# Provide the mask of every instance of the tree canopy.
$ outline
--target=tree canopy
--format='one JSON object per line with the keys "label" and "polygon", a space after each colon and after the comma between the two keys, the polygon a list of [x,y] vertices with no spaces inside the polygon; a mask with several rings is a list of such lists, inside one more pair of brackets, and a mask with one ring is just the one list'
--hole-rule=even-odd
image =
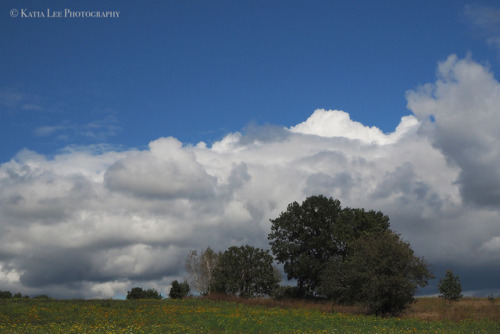
{"label": "tree canopy", "polygon": [[216,291],[230,294],[234,294],[245,297],[271,295],[272,291],[277,288],[280,280],[273,266],[273,259],[268,250],[265,251],[261,249],[246,245],[240,247],[232,246],[219,257],[218,263],[213,276],[213,284]]}
{"label": "tree canopy", "polygon": [[169,293],[169,297],[172,299],[181,299],[188,296],[190,289],[189,285],[186,280],[182,283],[180,283],[176,280],[174,280],[171,284],[171,288]]}
{"label": "tree canopy", "polygon": [[331,259],[322,274],[322,280],[321,291],[327,296],[340,302],[359,303],[365,305],[372,313],[380,315],[388,314],[397,315],[413,302],[418,286],[425,287],[432,276],[424,259],[416,257],[408,242],[400,240],[400,236],[391,231],[386,231],[378,234],[362,236],[353,242],[349,255],[342,263],[336,259]]}
{"label": "tree canopy", "polygon": [[458,275],[454,275],[451,270],[447,270],[444,278],[441,278],[439,282],[438,287],[440,293],[439,297],[443,298],[449,301],[456,301],[463,297],[461,293],[462,289],[460,281]]}
{"label": "tree canopy", "polygon": [[126,298],[127,300],[136,299],[162,299],[162,297],[158,292],[156,289],[151,289],[143,290],[143,289],[139,287],[135,287],[128,291],[127,294]]}
{"label": "tree canopy", "polygon": [[315,294],[320,282],[320,277],[327,263],[333,259],[341,261],[346,257],[353,241],[362,236],[387,231],[389,227],[389,218],[380,212],[368,211],[361,209],[342,208],[340,201],[319,195],[306,198],[301,204],[294,202],[288,205],[287,210],[281,213],[278,218],[270,220],[272,224],[271,232],[268,236],[273,253],[277,261],[284,264],[284,270],[287,274],[288,279],[296,279],[298,287],[306,293]]}

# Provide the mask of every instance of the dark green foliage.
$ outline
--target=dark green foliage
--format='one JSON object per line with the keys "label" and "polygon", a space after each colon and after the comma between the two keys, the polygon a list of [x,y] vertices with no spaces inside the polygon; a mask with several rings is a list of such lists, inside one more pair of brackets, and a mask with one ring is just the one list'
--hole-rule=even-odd
{"label": "dark green foliage", "polygon": [[213,280],[213,284],[215,291],[229,294],[233,294],[245,297],[271,295],[273,290],[277,288],[280,280],[278,273],[273,266],[273,259],[269,252],[248,245],[239,247],[234,246],[225,251],[219,258],[218,264],[214,272]]}
{"label": "dark green foliage", "polygon": [[12,298],[12,293],[9,291],[0,291],[0,299],[8,299]]}
{"label": "dark green foliage", "polygon": [[36,295],[38,296],[33,297],[33,299],[46,300],[48,300],[53,299],[47,295],[43,294],[40,295]]}
{"label": "dark green foliage", "polygon": [[[24,295],[24,296],[19,292],[13,294],[9,291],[0,291],[0,299],[12,299],[10,298],[16,299],[20,299],[25,298],[23,299],[28,299],[31,298],[27,295]],[[42,296],[37,296],[38,298],[42,298],[44,297],[48,299],[49,297],[45,295],[40,295]]]}
{"label": "dark green foliage", "polygon": [[287,274],[288,279],[296,279],[298,287],[307,294],[316,294],[320,281],[320,277],[328,261],[342,261],[348,255],[350,245],[353,241],[362,236],[389,230],[389,218],[380,212],[368,211],[361,209],[341,208],[341,202],[321,195],[309,197],[300,205],[296,202],[289,204],[286,211],[281,213],[279,217],[271,220],[271,232],[268,237],[274,255],[277,261],[284,264],[284,269]]}
{"label": "dark green foliage", "polygon": [[173,299],[181,299],[185,297],[189,294],[190,289],[189,284],[185,281],[182,283],[180,283],[176,280],[174,280],[171,285],[171,288],[169,293],[169,297]]}
{"label": "dark green foliage", "polygon": [[462,289],[459,277],[454,275],[451,270],[447,270],[444,278],[440,279],[438,287],[440,293],[439,297],[443,298],[449,301],[457,301],[463,297],[461,293]]}
{"label": "dark green foliage", "polygon": [[334,259],[330,261],[322,275],[322,283],[321,291],[329,297],[341,302],[359,303],[366,306],[372,314],[383,315],[397,315],[412,303],[418,286],[425,287],[432,276],[425,261],[415,256],[413,251],[408,243],[401,240],[398,235],[390,231],[373,235],[367,235],[359,238],[353,242],[351,252],[345,260],[341,262]]}
{"label": "dark green foliage", "polygon": [[132,291],[127,291],[127,295],[126,299],[130,300],[135,299],[143,299],[145,295],[145,293],[143,289],[139,287],[135,287],[130,290]]}
{"label": "dark green foliage", "polygon": [[139,299],[162,299],[162,297],[158,292],[158,291],[154,289],[150,289],[144,290],[139,287],[135,287],[128,291],[127,294],[126,300]]}

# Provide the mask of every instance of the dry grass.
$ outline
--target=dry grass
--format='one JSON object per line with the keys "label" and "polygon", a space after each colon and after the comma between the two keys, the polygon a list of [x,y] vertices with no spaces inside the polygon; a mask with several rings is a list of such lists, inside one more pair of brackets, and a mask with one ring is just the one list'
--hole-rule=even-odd
{"label": "dry grass", "polygon": [[404,314],[404,318],[416,318],[428,321],[439,320],[448,320],[457,322],[467,320],[483,320],[487,319],[496,322],[500,322],[500,301],[491,301],[486,298],[464,298],[456,302],[449,302],[440,298],[434,297],[432,298],[418,298],[416,303],[411,306]]}
{"label": "dry grass", "polygon": [[[464,298],[459,301],[449,303],[448,301],[435,297],[417,298],[416,302],[400,317],[408,319],[417,319],[427,321],[444,321],[442,320],[457,322],[468,320],[478,321],[483,320],[488,320],[496,322],[500,322],[500,299],[493,302],[485,298]],[[226,301],[240,303],[255,306],[304,309],[313,309],[322,312],[330,312],[361,315],[366,314],[366,309],[359,306],[351,305],[335,305],[330,302],[326,302],[296,299],[251,298],[247,299],[234,296],[212,294],[206,298],[217,301]]]}
{"label": "dry grass", "polygon": [[318,301],[303,299],[285,299],[263,298],[242,298],[221,294],[212,294],[204,298],[217,301],[226,301],[239,303],[252,306],[276,307],[280,308],[309,309],[327,313],[332,312],[336,313],[355,314],[366,314],[366,310],[361,307],[353,305],[337,305],[327,301]]}

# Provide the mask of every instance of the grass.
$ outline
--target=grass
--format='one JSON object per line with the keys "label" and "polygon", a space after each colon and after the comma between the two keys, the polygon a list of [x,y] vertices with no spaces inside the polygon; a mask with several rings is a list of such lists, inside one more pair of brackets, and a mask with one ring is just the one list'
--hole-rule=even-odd
{"label": "grass", "polygon": [[457,303],[449,304],[436,298],[419,299],[417,303],[400,318],[380,318],[364,315],[362,309],[354,307],[344,309],[327,303],[316,303],[304,301],[279,301],[270,299],[228,300],[219,296],[206,299],[121,301],[117,300],[46,300],[22,299],[0,300],[0,333],[7,333],[500,333],[499,312],[498,305],[485,299],[465,299]]}
{"label": "grass", "polygon": [[460,321],[474,321],[489,320],[495,322],[500,323],[500,301],[492,300],[491,301],[486,298],[464,298],[457,302],[451,302],[438,298],[418,298],[416,303],[403,315],[407,318],[416,318],[428,321],[443,321],[443,320],[459,322]]}

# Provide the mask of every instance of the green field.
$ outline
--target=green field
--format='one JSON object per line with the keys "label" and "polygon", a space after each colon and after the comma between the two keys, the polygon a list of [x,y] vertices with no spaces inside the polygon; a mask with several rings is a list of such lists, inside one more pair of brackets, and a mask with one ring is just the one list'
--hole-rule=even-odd
{"label": "green field", "polygon": [[204,299],[123,301],[119,300],[51,300],[29,299],[0,300],[0,333],[469,333],[500,333],[500,323],[488,318],[465,319],[454,321],[444,319],[428,321],[419,319],[415,312],[400,318],[379,318],[371,316],[332,312],[332,306],[323,304],[323,310],[319,307],[279,307],[268,304],[248,304]]}

